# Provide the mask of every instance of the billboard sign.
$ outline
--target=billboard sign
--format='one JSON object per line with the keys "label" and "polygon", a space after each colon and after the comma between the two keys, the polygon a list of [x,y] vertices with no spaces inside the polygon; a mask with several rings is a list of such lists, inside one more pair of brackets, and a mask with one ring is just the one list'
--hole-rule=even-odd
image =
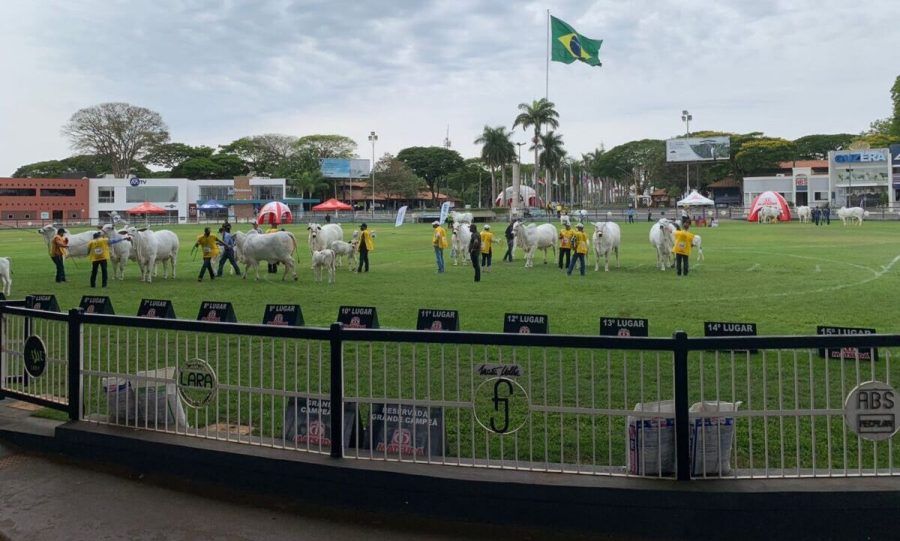
{"label": "billboard sign", "polygon": [[730,158],[730,138],[726,136],[721,137],[694,138],[684,138],[670,139],[666,141],[666,150],[667,162],[690,162],[703,161],[726,160]]}
{"label": "billboard sign", "polygon": [[368,178],[370,169],[369,160],[365,159],[349,159],[325,158],[320,161],[320,171],[323,176],[327,178]]}

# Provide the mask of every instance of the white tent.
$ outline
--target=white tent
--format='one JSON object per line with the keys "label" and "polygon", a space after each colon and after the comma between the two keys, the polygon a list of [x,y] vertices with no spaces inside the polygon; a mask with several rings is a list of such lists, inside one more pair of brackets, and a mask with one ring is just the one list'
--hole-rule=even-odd
{"label": "white tent", "polygon": [[[522,185],[519,187],[520,199],[520,205],[528,207],[535,207],[540,206],[540,202],[535,190],[531,187]],[[514,192],[513,187],[507,187],[502,194],[497,196],[495,203],[500,206],[512,206],[512,200]]]}
{"label": "white tent", "polygon": [[677,202],[677,206],[680,207],[707,206],[714,206],[715,202],[712,200],[699,194],[696,190],[692,190],[690,194]]}

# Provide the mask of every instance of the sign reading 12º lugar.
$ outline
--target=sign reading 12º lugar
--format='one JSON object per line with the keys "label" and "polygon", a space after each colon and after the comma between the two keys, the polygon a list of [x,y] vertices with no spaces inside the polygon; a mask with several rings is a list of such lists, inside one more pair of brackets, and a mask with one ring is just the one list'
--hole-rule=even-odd
{"label": "sign reading 12\u00ba lugar", "polygon": [[521,314],[507,313],[504,317],[503,333],[536,334],[549,334],[549,324],[547,315],[529,314]]}

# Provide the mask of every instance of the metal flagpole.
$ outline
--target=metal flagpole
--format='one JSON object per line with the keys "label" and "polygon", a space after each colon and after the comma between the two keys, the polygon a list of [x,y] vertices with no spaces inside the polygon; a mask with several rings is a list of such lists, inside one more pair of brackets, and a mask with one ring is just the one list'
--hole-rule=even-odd
{"label": "metal flagpole", "polygon": [[545,98],[549,100],[549,76],[550,54],[550,42],[551,38],[550,29],[550,13],[549,9],[546,10],[547,16],[546,20],[547,24],[546,56],[545,85]]}

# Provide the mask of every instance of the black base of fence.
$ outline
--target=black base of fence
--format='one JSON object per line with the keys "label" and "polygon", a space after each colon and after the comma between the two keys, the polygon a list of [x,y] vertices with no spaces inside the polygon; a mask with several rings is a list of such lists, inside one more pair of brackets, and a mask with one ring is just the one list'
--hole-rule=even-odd
{"label": "black base of fence", "polygon": [[895,511],[900,507],[900,478],[779,480],[723,480],[688,483],[634,479],[608,478],[362,461],[240,445],[229,443],[74,422],[57,428],[58,449],[71,456],[111,463],[139,471],[210,483],[243,492],[243,502],[274,498],[287,504],[348,507],[385,514],[385,523],[403,520],[409,514],[518,528],[535,528],[600,536],[678,539],[855,539],[896,537]]}

